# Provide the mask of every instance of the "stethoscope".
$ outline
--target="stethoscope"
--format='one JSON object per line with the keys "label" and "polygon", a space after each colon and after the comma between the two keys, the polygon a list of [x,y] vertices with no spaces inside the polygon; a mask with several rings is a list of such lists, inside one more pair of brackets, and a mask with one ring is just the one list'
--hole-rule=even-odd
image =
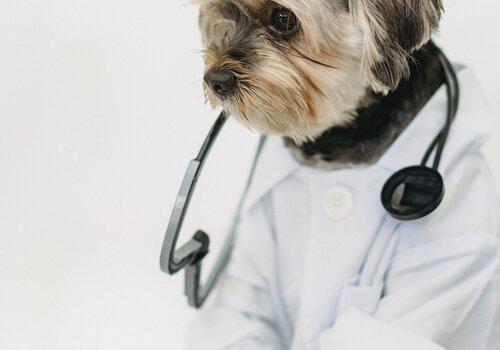
{"label": "stethoscope", "polygon": [[[214,287],[230,257],[242,208],[254,174],[259,156],[263,147],[266,137],[261,136],[244,192],[238,204],[228,235],[225,240],[222,250],[204,285],[200,284],[202,261],[209,251],[209,238],[208,234],[200,230],[195,233],[193,238],[177,249],[177,243],[190,202],[208,154],[227,119],[226,112],[221,112],[207,136],[196,158],[190,161],[179,191],[169,222],[162,247],[160,259],[160,266],[163,272],[173,275],[185,268],[185,282],[184,289],[189,305],[195,308],[201,307]],[[444,148],[454,119],[457,112],[459,101],[459,85],[455,70],[449,60],[441,50],[437,49],[439,58],[444,73],[448,99],[446,124],[428,147],[420,164],[402,169],[389,178],[382,189],[381,198],[382,204],[389,215],[400,221],[409,221],[422,218],[433,212],[441,203],[444,196],[445,188],[443,178],[438,170]],[[431,154],[435,151],[432,167],[427,167]]]}

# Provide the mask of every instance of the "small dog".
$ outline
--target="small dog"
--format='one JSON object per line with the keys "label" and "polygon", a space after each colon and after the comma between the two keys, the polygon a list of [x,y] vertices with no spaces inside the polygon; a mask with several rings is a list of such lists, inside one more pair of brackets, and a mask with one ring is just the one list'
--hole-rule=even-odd
{"label": "small dog", "polygon": [[315,140],[329,128],[349,125],[356,121],[358,110],[373,103],[374,96],[387,94],[395,89],[402,79],[410,76],[410,55],[429,41],[432,33],[438,26],[443,8],[441,0],[242,0],[197,0],[201,6],[200,24],[205,51],[205,91],[207,99],[214,106],[221,106],[248,127],[267,134],[277,134],[289,137],[297,144]]}
{"label": "small dog", "polygon": [[[379,191],[392,173],[420,161],[425,165],[437,135],[442,135],[446,110],[453,113],[452,84],[448,84],[448,101],[444,89],[436,93],[447,79],[440,50],[429,40],[440,21],[443,10],[442,0],[199,0],[201,7],[200,21],[205,49],[205,91],[207,100],[252,129],[271,136],[262,149],[246,207],[242,212],[234,252],[218,287],[218,291],[193,324],[188,349],[315,349],[326,350],[363,349],[465,349],[499,349],[500,335],[489,330],[499,329],[500,302],[494,302],[497,289],[499,212],[491,174],[479,148],[487,137],[490,121],[472,73],[465,68],[459,75],[460,103],[442,162],[435,161],[447,185],[442,205],[429,218],[408,222],[392,220],[381,205]],[[419,183],[398,186],[398,202],[405,206],[425,203],[427,179],[419,178]]]}

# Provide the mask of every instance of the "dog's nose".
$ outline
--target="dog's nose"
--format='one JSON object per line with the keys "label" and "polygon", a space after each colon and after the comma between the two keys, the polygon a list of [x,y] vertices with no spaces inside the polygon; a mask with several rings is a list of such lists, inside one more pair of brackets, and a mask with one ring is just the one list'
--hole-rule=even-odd
{"label": "dog's nose", "polygon": [[237,79],[234,73],[226,70],[210,70],[204,75],[204,80],[210,88],[215,94],[221,98],[224,98],[235,89],[237,83]]}

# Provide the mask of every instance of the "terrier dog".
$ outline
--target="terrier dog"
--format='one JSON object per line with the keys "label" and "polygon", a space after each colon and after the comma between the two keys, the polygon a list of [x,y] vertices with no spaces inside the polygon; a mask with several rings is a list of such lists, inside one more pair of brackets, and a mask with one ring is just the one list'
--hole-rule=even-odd
{"label": "terrier dog", "polygon": [[201,6],[200,23],[205,51],[206,74],[204,78],[206,98],[214,106],[220,106],[248,127],[267,134],[279,134],[290,138],[298,144],[314,140],[331,127],[344,127],[356,122],[359,109],[371,105],[377,100],[374,96],[386,95],[397,88],[402,79],[411,77],[411,55],[429,41],[432,33],[438,26],[442,11],[442,0],[275,0],[198,0]]}
{"label": "terrier dog", "polygon": [[[250,128],[265,134],[279,135],[299,163],[316,169],[299,166],[282,147],[280,137],[269,137],[256,170],[247,210],[243,210],[234,251],[216,295],[194,324],[190,337],[191,349],[405,349],[414,346],[419,349],[457,349],[466,343],[485,350],[489,335],[478,330],[478,320],[494,330],[496,310],[489,291],[493,291],[498,258],[498,216],[496,195],[491,190],[492,178],[478,148],[485,140],[487,120],[473,78],[461,72],[460,91],[464,100],[453,122],[453,130],[441,168],[448,185],[443,203],[432,218],[409,222],[391,220],[383,209],[378,191],[392,172],[420,161],[422,151],[425,165],[433,147],[421,149],[448,131],[441,124],[448,106],[449,117],[453,114],[453,91],[446,60],[430,38],[440,21],[444,4],[439,0],[199,0],[201,8],[200,22],[205,50],[205,92],[208,101]],[[414,186],[400,186],[399,202],[422,204],[426,179],[420,178]],[[435,94],[446,80],[449,97],[446,104],[445,90]],[[318,167],[342,171],[316,171]],[[398,327],[410,331],[404,337]],[[492,337],[492,348],[498,348]]]}

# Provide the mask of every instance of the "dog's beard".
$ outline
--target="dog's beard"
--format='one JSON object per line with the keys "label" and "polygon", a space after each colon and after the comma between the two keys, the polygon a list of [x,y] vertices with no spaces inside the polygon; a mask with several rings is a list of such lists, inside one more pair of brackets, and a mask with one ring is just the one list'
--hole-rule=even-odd
{"label": "dog's beard", "polygon": [[[355,111],[370,87],[386,93],[395,86],[384,85],[386,80],[398,82],[396,74],[404,76],[404,60],[396,71],[378,61],[385,56],[367,54],[366,45],[369,35],[371,46],[388,39],[382,23],[369,23],[380,29],[375,33],[367,30],[363,32],[360,25],[347,9],[345,0],[278,0],[274,2],[266,0],[197,0],[202,3],[200,21],[205,47],[205,60],[206,70],[230,70],[237,78],[237,87],[225,97],[219,97],[205,84],[206,99],[215,107],[221,106],[248,127],[267,134],[277,134],[290,137],[299,143],[313,139],[330,127],[346,124],[355,117]],[[263,19],[269,6],[283,6],[293,11],[300,22],[300,31],[291,38],[276,37],[271,34]],[[356,13],[373,11],[384,6],[363,6],[364,2],[357,1],[358,5]],[[377,49],[390,57],[392,51],[370,46],[370,52]],[[419,45],[431,34],[426,32],[420,36]],[[409,33],[415,40],[419,38],[418,33]],[[382,81],[374,81],[379,76],[386,78]],[[394,8],[394,15],[401,17]],[[397,55],[403,55],[400,47]],[[368,18],[380,19],[376,15]],[[421,0],[425,2],[440,0]]]}
{"label": "dog's beard", "polygon": [[[277,52],[272,48],[262,51],[257,63],[250,69],[240,68],[237,75],[238,81],[238,86],[235,92],[225,100],[220,99],[206,87],[207,99],[215,106],[222,106],[232,115],[239,119],[244,125],[262,132],[289,136],[300,142],[314,137],[330,126],[343,124],[349,121],[353,116],[348,112],[356,108],[359,100],[364,94],[366,86],[358,71],[352,67],[346,67],[343,60],[343,67],[326,66],[309,60],[305,58]],[[356,65],[354,60],[352,66]]]}

